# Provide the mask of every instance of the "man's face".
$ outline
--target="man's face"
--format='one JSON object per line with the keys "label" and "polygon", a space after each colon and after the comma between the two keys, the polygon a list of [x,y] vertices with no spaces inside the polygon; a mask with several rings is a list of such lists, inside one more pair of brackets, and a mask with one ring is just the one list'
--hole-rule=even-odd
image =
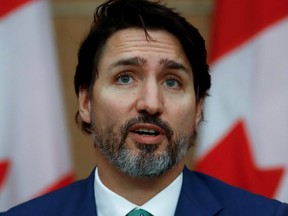
{"label": "man's face", "polygon": [[180,161],[184,162],[183,158],[192,141],[195,128],[201,118],[201,103],[197,104],[194,89],[192,69],[178,39],[171,34],[163,30],[152,30],[148,32],[152,39],[148,41],[143,30],[135,28],[129,28],[114,33],[107,41],[98,65],[98,75],[93,88],[93,98],[90,102],[86,89],[80,90],[80,114],[84,122],[92,123],[94,141],[101,154],[105,157],[116,167],[129,176],[159,176],[168,170]]}

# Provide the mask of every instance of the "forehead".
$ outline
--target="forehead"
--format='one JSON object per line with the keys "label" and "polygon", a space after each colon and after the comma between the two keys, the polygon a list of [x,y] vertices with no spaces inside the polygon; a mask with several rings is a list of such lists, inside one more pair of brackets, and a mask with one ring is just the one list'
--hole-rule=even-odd
{"label": "forehead", "polygon": [[130,28],[116,31],[107,41],[105,45],[100,59],[99,66],[102,65],[111,64],[112,62],[122,58],[140,57],[149,61],[148,63],[154,63],[158,62],[162,59],[168,59],[175,60],[190,67],[189,63],[181,44],[175,36],[168,32],[164,30],[148,30],[149,38],[147,38],[143,29],[135,28]]}

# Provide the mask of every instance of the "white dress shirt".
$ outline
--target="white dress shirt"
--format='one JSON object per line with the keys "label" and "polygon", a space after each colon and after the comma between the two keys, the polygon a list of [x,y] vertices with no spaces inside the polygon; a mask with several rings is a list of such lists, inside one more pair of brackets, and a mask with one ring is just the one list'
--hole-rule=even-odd
{"label": "white dress shirt", "polygon": [[94,189],[94,193],[96,198],[97,214],[99,216],[124,216],[128,213],[135,208],[140,208],[145,210],[149,212],[154,216],[174,216],[182,184],[183,178],[182,172],[171,184],[148,201],[142,206],[138,206],[134,204],[107,188],[101,181],[98,174],[98,169],[96,166],[95,174]]}

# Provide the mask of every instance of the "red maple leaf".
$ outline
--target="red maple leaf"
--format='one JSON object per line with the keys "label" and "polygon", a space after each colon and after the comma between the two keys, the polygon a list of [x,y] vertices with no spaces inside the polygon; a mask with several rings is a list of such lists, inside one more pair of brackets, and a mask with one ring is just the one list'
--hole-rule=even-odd
{"label": "red maple leaf", "polygon": [[0,191],[2,187],[3,186],[9,170],[10,164],[11,163],[7,160],[3,161],[0,161]]}
{"label": "red maple leaf", "polygon": [[202,172],[206,173],[232,185],[236,186],[267,197],[273,198],[280,180],[284,172],[284,169],[280,167],[268,169],[258,168],[253,159],[250,148],[249,149],[250,143],[245,129],[244,122],[240,120],[235,125],[219,143],[202,159],[197,163],[195,169]]}

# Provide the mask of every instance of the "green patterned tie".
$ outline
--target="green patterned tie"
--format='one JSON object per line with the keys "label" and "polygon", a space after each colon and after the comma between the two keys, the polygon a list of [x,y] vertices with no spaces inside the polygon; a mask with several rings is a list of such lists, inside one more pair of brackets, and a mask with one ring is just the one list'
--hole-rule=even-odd
{"label": "green patterned tie", "polygon": [[126,216],[153,216],[153,215],[146,211],[142,209],[135,209],[137,208],[134,209],[127,214]]}

